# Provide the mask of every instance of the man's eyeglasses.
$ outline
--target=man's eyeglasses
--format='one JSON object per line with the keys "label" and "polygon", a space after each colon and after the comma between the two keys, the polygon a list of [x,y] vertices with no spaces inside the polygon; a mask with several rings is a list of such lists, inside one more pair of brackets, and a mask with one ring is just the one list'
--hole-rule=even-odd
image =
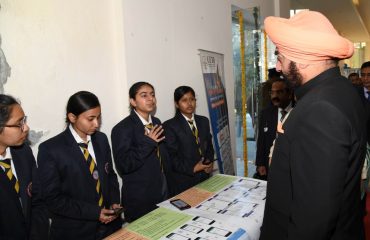
{"label": "man's eyeglasses", "polygon": [[11,127],[16,127],[20,128],[22,132],[24,131],[24,127],[27,122],[27,116],[24,116],[20,122],[18,123],[20,124],[8,125],[3,125],[3,127],[8,127],[13,128]]}

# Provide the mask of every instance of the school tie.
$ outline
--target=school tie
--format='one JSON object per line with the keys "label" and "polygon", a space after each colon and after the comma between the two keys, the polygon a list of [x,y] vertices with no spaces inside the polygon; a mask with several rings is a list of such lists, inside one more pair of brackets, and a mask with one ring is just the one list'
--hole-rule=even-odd
{"label": "school tie", "polygon": [[283,109],[279,112],[281,112],[281,115],[280,122],[283,122],[285,115],[286,117],[287,111]]}
{"label": "school tie", "polygon": [[196,142],[198,146],[198,150],[201,156],[202,156],[202,151],[200,147],[199,137],[198,134],[198,130],[195,126],[193,120],[188,120],[188,122],[190,125],[193,135],[195,138]]}
{"label": "school tie", "polygon": [[87,164],[89,168],[89,170],[92,176],[96,183],[96,190],[99,196],[98,206],[99,204],[100,208],[103,204],[103,197],[99,176],[98,170],[94,160],[90,154],[88,150],[88,144],[84,143],[78,143],[78,144],[81,148],[83,150],[83,154],[85,158]]}
{"label": "school tie", "polygon": [[4,170],[12,186],[14,186],[14,188],[17,194],[19,193],[19,184],[11,169],[11,165],[9,157],[8,159],[3,159],[5,160],[0,161],[0,166],[4,167]]}
{"label": "school tie", "polygon": [[[157,142],[157,156],[160,162],[161,171],[163,172],[163,168],[162,161],[160,153],[160,150]],[[150,131],[152,128],[153,130],[153,124],[151,123],[147,124],[146,123],[145,128],[146,128]]]}

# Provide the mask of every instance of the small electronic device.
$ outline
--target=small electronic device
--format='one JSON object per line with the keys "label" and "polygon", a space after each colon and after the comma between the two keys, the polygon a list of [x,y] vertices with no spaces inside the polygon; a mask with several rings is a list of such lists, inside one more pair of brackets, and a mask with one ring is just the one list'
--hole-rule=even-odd
{"label": "small electronic device", "polygon": [[170,203],[176,207],[181,210],[183,210],[191,208],[191,206],[182,200],[180,199],[172,199],[174,200],[170,200]]}
{"label": "small electronic device", "polygon": [[123,207],[119,207],[121,208],[110,209],[114,211],[113,213],[109,214],[106,215],[114,215],[119,216],[124,210],[124,208]]}
{"label": "small electronic device", "polygon": [[208,165],[212,163],[213,161],[209,159],[203,158],[202,163],[204,165]]}

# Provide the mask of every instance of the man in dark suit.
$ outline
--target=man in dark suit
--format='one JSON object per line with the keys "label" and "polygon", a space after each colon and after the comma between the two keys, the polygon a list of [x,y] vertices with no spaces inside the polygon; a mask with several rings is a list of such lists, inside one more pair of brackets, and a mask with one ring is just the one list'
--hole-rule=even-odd
{"label": "man in dark suit", "polygon": [[271,104],[261,111],[259,118],[259,125],[257,143],[256,162],[257,170],[255,177],[263,180],[267,180],[268,171],[269,163],[269,157],[270,149],[276,137],[276,132],[278,121],[282,120],[282,119],[294,106],[293,96],[292,91],[287,81],[279,78],[274,80],[272,84],[270,92]]}
{"label": "man in dark suit", "polygon": [[359,96],[349,81],[340,74],[337,60],[351,57],[354,50],[353,43],[339,35],[327,18],[320,13],[312,11],[302,11],[288,19],[268,16],[265,20],[265,29],[269,37],[276,46],[277,63],[276,68],[294,85],[297,104],[278,133],[268,178],[266,202],[260,239],[299,240],[334,240],[365,239],[360,204],[360,176],[365,152],[366,134],[364,130],[366,126],[364,109]]}
{"label": "man in dark suit", "polygon": [[[370,117],[370,61],[366,61],[368,62],[363,63],[360,70],[361,80],[363,88],[360,88],[360,96],[362,97],[363,101],[364,102],[367,109],[367,111]],[[368,120],[367,127],[368,125],[367,132],[367,140],[370,145],[370,120],[368,116]]]}
{"label": "man in dark suit", "polygon": [[[31,228],[31,208],[32,204],[31,200],[32,190],[32,172],[35,167],[35,159],[29,146],[24,143],[28,134],[29,128],[26,122],[26,117],[19,103],[11,96],[0,94],[0,190],[0,239],[4,240],[17,239],[23,240],[29,239]],[[37,235],[33,235],[37,239]]]}

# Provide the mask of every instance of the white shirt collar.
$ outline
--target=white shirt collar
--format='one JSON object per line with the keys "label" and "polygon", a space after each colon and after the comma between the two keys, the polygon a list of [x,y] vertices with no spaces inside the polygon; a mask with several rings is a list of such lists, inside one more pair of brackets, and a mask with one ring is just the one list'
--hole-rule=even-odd
{"label": "white shirt collar", "polygon": [[190,120],[194,122],[195,122],[194,119],[194,113],[193,113],[191,118],[189,119],[188,117],[181,113],[184,118],[188,121]]}
{"label": "white shirt collar", "polygon": [[366,89],[368,88],[363,87],[365,97],[367,98],[369,94],[368,92],[370,92],[370,90]]}
{"label": "white shirt collar", "polygon": [[146,121],[135,109],[134,111],[137,115],[143,124],[144,125],[146,125],[152,123],[152,119],[150,113],[149,116],[148,120],[150,121]]}
{"label": "white shirt collar", "polygon": [[285,109],[279,108],[279,111],[284,110],[287,112],[291,112],[290,111],[292,108],[292,101],[290,101],[290,102],[286,108]]}
{"label": "white shirt collar", "polygon": [[[72,124],[69,124],[69,128],[74,138],[77,143],[85,143],[85,142],[78,134],[73,127]],[[89,135],[87,135],[87,141],[88,143],[91,142],[91,136]]]}
{"label": "white shirt collar", "polygon": [[10,152],[10,147],[7,147],[5,152],[5,156],[4,157],[0,155],[0,160],[8,159],[12,159],[11,150]]}

